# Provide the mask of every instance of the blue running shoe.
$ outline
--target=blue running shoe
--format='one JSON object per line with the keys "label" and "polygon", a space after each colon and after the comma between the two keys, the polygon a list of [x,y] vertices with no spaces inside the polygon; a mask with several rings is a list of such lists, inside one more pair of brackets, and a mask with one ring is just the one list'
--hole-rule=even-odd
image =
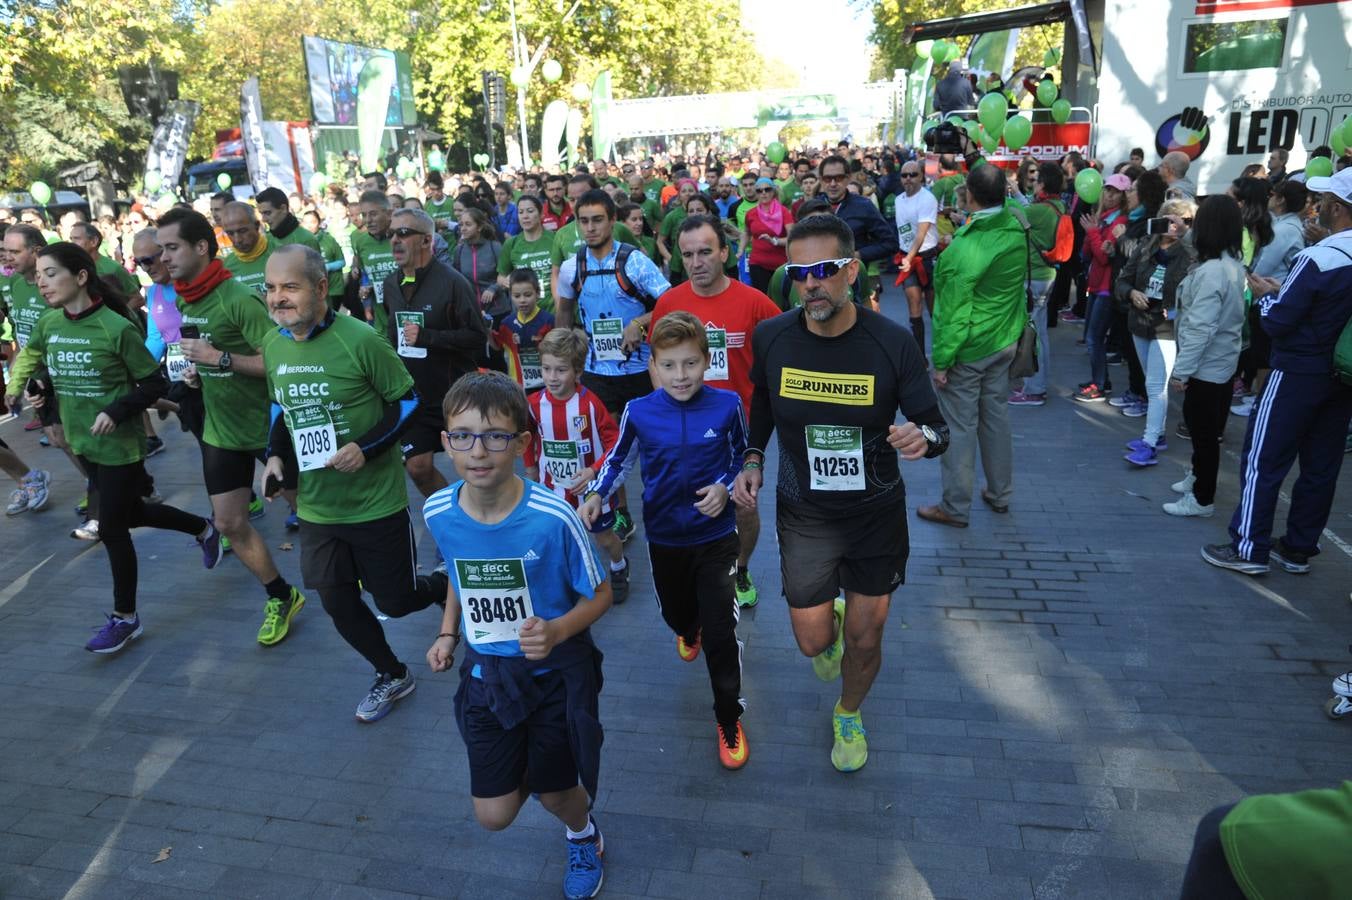
{"label": "blue running shoe", "polygon": [[285,520],[285,527],[287,531],[292,532],[298,531],[300,527],[297,511],[292,511]]}
{"label": "blue running shoe", "polygon": [[225,552],[224,543],[225,539],[216,528],[213,522],[208,520],[209,530],[205,538],[200,541],[203,554],[203,563],[205,568],[209,570],[214,569],[219,563]]}
{"label": "blue running shoe", "polygon": [[564,893],[568,900],[582,900],[595,897],[600,892],[603,881],[603,862],[604,844],[602,834],[594,819],[589,818],[594,830],[592,836],[578,840],[568,839],[568,865],[564,880]]}
{"label": "blue running shoe", "polygon": [[85,649],[90,652],[101,654],[110,654],[120,651],[132,640],[140,636],[143,631],[138,615],[134,615],[129,619],[123,619],[113,615],[108,615],[106,624],[99,629],[95,635],[86,645]]}

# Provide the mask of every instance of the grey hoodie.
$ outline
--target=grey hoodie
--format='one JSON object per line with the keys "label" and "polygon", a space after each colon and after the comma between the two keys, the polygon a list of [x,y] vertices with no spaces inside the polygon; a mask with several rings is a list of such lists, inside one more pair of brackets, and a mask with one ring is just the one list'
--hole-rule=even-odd
{"label": "grey hoodie", "polygon": [[1306,247],[1301,219],[1298,214],[1289,212],[1272,218],[1274,236],[1272,242],[1262,248],[1253,265],[1254,274],[1284,281],[1290,271],[1296,255]]}

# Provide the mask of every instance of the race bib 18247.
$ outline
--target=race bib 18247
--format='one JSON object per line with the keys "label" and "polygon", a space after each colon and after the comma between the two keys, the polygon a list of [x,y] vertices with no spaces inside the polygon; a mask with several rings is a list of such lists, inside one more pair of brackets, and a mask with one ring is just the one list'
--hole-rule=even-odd
{"label": "race bib 18247", "polygon": [[705,375],[706,380],[717,381],[729,381],[729,373],[726,330],[709,327],[706,331],[709,347],[710,363]]}
{"label": "race bib 18247", "polygon": [[305,472],[323,468],[338,450],[336,431],[328,410],[321,404],[310,404],[288,410],[288,425],[297,457],[299,472]]}
{"label": "race bib 18247", "polygon": [[862,433],[860,428],[855,426],[833,426],[807,425],[806,430],[806,443],[811,490],[828,491],[863,491],[866,487],[863,466]]}
{"label": "race bib 18247", "polygon": [[623,347],[623,321],[618,318],[593,319],[590,324],[593,359],[599,362],[623,362],[625,358]]}
{"label": "race bib 18247", "polygon": [[554,441],[542,439],[542,450],[541,457],[543,472],[547,477],[549,486],[570,484],[582,469],[579,447],[577,441]]}
{"label": "race bib 18247", "polygon": [[473,644],[492,643],[517,640],[521,626],[534,612],[522,558],[512,559],[454,559],[456,569],[465,637]]}

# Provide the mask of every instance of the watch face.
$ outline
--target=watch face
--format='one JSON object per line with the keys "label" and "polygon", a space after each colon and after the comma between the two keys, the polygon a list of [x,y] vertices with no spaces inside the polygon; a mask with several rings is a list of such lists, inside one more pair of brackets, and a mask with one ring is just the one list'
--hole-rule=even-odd
{"label": "watch face", "polygon": [[937,434],[929,425],[922,425],[920,428],[922,434],[929,443],[938,443],[938,438]]}

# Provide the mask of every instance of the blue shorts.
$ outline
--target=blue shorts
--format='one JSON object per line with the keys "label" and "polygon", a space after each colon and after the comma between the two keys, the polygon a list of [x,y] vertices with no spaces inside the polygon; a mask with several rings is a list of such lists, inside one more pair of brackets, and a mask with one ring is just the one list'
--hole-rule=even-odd
{"label": "blue shorts", "polygon": [[534,677],[542,699],[526,719],[511,729],[504,729],[490,708],[488,694],[481,679],[465,676],[457,698],[457,723],[467,749],[472,797],[484,799],[499,797],[518,791],[523,782],[531,793],[552,793],[566,791],[579,784],[579,776],[570,743],[567,716],[567,690],[561,672],[548,671]]}

